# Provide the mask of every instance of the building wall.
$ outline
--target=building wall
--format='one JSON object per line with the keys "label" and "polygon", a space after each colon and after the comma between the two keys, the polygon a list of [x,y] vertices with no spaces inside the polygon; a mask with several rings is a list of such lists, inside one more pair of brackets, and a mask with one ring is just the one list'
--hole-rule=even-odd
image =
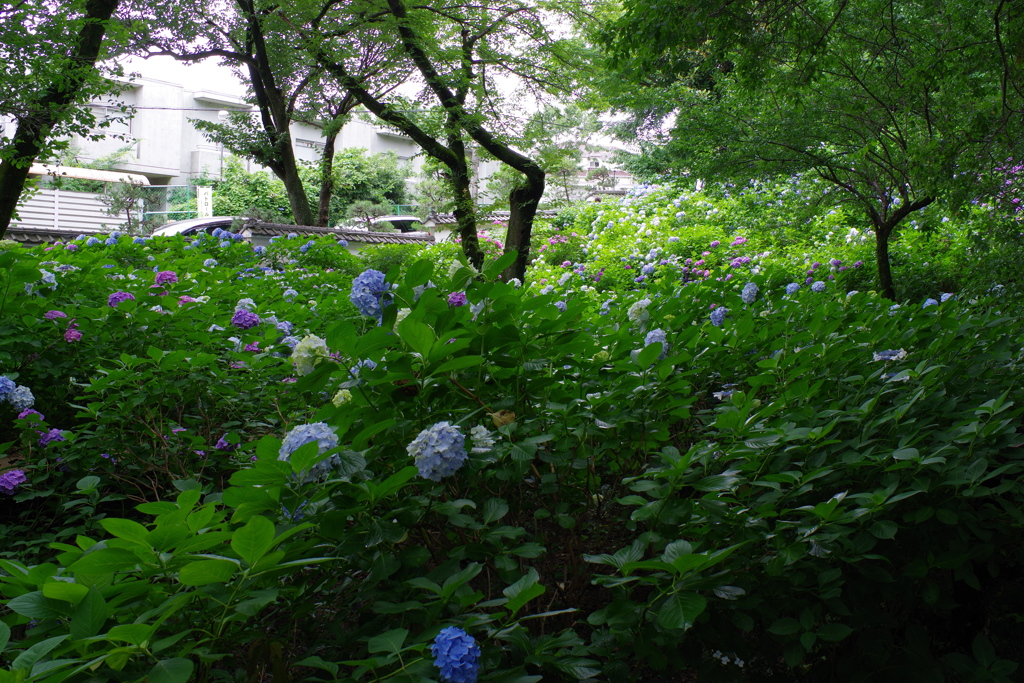
{"label": "building wall", "polygon": [[[186,185],[203,174],[215,178],[221,175],[224,159],[231,156],[215,143],[208,141],[189,119],[201,119],[217,123],[220,111],[248,111],[252,108],[239,97],[148,78],[140,78],[119,98],[126,104],[136,107],[134,116],[128,121],[113,124],[98,142],[76,136],[74,143],[80,150],[79,158],[88,163],[115,152],[126,145],[132,145],[131,153],[115,169],[144,174],[156,185]],[[409,137],[391,132],[363,120],[352,120],[342,131],[336,145],[337,149],[362,148],[371,153],[391,152],[410,164],[415,174],[422,165],[418,147]],[[309,124],[294,123],[291,128],[294,149],[299,162],[318,163],[325,141],[320,129]],[[99,117],[107,115],[109,109],[103,104],[93,104]],[[258,164],[246,160],[247,170],[261,170]]]}

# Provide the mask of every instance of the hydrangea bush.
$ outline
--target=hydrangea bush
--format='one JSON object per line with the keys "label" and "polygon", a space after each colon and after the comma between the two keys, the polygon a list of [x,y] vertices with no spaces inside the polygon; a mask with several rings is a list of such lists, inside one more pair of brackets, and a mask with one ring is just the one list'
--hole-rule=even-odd
{"label": "hydrangea bush", "polygon": [[[562,258],[555,282],[504,283],[497,277],[509,260],[487,261],[481,273],[429,257],[370,275],[304,265],[303,240],[280,240],[261,253],[234,239],[158,240],[1,253],[0,378],[0,591],[1,676],[53,680],[246,680],[259,670],[303,680],[655,680],[688,676],[704,680],[1009,679],[1014,663],[1024,467],[1020,437],[1024,335],[1019,318],[1005,313],[1013,294],[944,297],[940,288],[898,307],[865,289],[849,295],[860,269],[840,270],[847,254],[818,255],[795,269],[766,257],[731,265],[758,246],[759,236],[719,227],[692,240],[724,254],[706,270],[666,247],[674,272],[643,243],[640,274],[602,292]],[[356,291],[377,303],[370,317],[351,298]],[[250,327],[230,324],[237,310],[259,317]],[[55,274],[57,289],[39,286],[41,268]],[[32,392],[33,406],[9,399],[20,387]],[[118,291],[135,298],[112,309],[108,297]],[[619,210],[640,212],[653,193]],[[65,339],[73,321],[83,337]]]}

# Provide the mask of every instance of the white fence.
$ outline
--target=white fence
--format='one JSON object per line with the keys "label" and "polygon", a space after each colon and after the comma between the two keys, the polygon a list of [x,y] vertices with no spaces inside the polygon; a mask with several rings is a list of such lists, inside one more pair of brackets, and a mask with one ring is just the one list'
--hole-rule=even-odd
{"label": "white fence", "polygon": [[27,199],[23,199],[18,208],[19,219],[12,222],[12,227],[28,229],[58,229],[73,232],[92,232],[119,228],[127,221],[122,217],[109,216],[106,212],[106,207],[99,199],[99,194],[52,189],[41,189]]}

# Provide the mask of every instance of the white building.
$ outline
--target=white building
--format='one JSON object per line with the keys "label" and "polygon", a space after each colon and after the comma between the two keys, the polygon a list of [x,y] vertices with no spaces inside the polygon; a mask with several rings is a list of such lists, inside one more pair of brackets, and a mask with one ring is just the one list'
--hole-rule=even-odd
{"label": "white building", "polygon": [[[192,124],[190,119],[201,119],[215,122],[220,120],[219,112],[252,110],[251,106],[236,96],[144,77],[135,79],[119,99],[136,110],[132,118],[116,122],[101,131],[106,136],[98,142],[76,137],[73,143],[80,151],[79,158],[89,163],[131,144],[130,156],[114,169],[147,175],[152,185],[186,185],[199,176],[220,177],[225,153],[220,145],[210,142]],[[393,152],[402,161],[419,166],[419,148],[411,139],[357,118],[345,126],[336,143],[336,149],[362,148],[371,153]],[[300,161],[317,162],[324,146],[324,138],[318,127],[295,122],[290,129],[296,156]],[[118,108],[92,103],[98,120],[119,117]],[[253,163],[249,161],[249,170],[256,170]]]}

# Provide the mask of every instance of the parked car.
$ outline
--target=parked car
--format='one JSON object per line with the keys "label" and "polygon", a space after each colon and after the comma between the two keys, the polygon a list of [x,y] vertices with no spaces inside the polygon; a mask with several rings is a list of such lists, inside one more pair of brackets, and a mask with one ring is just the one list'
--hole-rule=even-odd
{"label": "parked car", "polygon": [[164,225],[153,232],[153,236],[195,235],[201,232],[211,233],[218,228],[229,230],[238,218],[231,216],[216,216],[211,217],[188,219],[171,222]]}

